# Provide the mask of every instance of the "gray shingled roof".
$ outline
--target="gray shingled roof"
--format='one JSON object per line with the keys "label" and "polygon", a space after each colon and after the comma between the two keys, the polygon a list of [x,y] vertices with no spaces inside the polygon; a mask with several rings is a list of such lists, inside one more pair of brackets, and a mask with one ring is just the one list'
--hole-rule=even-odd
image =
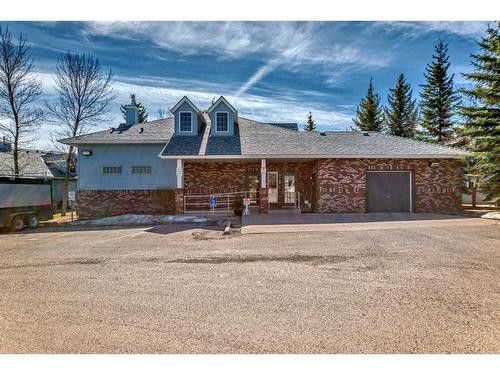
{"label": "gray shingled roof", "polygon": [[466,152],[451,148],[375,132],[362,133],[355,131],[299,132],[291,131],[285,128],[255,121],[240,117],[239,122],[235,129],[236,134],[232,137],[209,137],[204,152],[200,151],[205,147],[202,141],[204,133],[194,137],[173,137],[165,146],[161,155],[167,157],[194,155],[209,157],[222,156],[239,156],[248,157],[255,156],[278,157],[312,157],[316,156],[321,157],[335,156],[340,157],[384,157],[407,156],[424,157],[429,156],[442,157],[447,156],[452,157],[466,154]]}
{"label": "gray shingled roof", "polygon": [[[35,150],[20,150],[18,154],[19,168],[19,176],[36,177],[43,177],[52,178],[53,174],[52,173],[45,163],[42,157],[42,153]],[[7,151],[5,152],[0,152],[0,175],[12,175],[14,172],[14,160],[12,151]]]}
{"label": "gray shingled roof", "polygon": [[165,143],[161,156],[166,158],[183,157],[227,157],[231,156],[250,157],[288,158],[297,157],[451,157],[468,154],[461,150],[375,132],[364,133],[353,131],[304,132],[294,130],[292,126],[280,126],[287,123],[264,123],[240,117],[235,127],[235,136],[213,137],[209,136],[211,124],[207,115],[203,114],[205,124],[198,136],[179,136],[174,134],[173,118],[153,121],[124,128],[119,128],[113,132],[109,130],[79,136],[73,139],[68,139],[61,141],[68,144],[105,143]]}
{"label": "gray shingled roof", "polygon": [[82,135],[76,137],[59,140],[59,142],[66,144],[90,144],[99,143],[103,144],[122,143],[166,143],[174,134],[173,117],[152,121],[145,123],[137,124],[130,126],[121,126],[114,128]]}
{"label": "gray shingled roof", "polygon": [[298,124],[296,123],[290,123],[278,122],[280,123],[272,122],[266,122],[266,124],[272,125],[287,129],[289,130],[298,131]]}

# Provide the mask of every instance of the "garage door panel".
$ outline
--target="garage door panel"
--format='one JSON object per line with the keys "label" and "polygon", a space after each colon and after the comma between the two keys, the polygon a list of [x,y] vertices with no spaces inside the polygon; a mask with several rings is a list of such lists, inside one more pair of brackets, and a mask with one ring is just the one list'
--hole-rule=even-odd
{"label": "garage door panel", "polygon": [[411,212],[411,172],[367,172],[366,177],[367,203],[367,212]]}

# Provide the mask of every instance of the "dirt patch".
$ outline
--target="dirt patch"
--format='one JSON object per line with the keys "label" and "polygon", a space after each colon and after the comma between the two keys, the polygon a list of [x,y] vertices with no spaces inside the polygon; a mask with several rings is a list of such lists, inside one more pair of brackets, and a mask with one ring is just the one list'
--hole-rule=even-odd
{"label": "dirt patch", "polygon": [[196,231],[192,233],[193,239],[199,241],[219,240],[223,240],[241,236],[241,230],[238,228],[232,228],[228,234],[224,234],[223,231],[224,228],[216,228],[218,229]]}
{"label": "dirt patch", "polygon": [[31,263],[15,265],[10,265],[0,266],[0,269],[17,269],[22,268],[43,267],[49,267],[67,265],[79,265],[77,264],[86,265],[93,265],[105,263],[105,259],[76,259],[74,260],[61,260],[45,262],[35,263]]}
{"label": "dirt patch", "polygon": [[313,265],[317,265],[337,263],[343,262],[353,258],[348,256],[326,256],[304,255],[295,254],[297,255],[274,256],[262,255],[241,256],[235,257],[213,257],[197,258],[177,259],[166,262],[169,263],[198,264],[213,264],[236,263],[270,262],[302,263]]}

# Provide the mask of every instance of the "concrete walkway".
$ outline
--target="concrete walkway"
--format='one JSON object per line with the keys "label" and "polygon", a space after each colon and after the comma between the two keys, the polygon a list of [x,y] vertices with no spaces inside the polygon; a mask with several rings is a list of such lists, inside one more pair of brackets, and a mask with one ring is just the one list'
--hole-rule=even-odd
{"label": "concrete walkway", "polygon": [[457,215],[433,214],[401,213],[343,214],[306,214],[286,213],[280,212],[263,215],[242,216],[242,234],[273,233],[300,232],[329,231],[349,231],[404,228],[409,226],[416,227],[437,227],[452,226],[475,225],[495,225],[499,223],[498,221],[475,218],[469,218]]}

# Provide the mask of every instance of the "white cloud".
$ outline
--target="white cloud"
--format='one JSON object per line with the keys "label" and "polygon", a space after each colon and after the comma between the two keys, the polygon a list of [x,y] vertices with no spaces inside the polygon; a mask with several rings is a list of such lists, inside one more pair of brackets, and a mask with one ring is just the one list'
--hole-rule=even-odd
{"label": "white cloud", "polygon": [[274,69],[279,68],[297,72],[313,68],[328,78],[333,70],[342,65],[355,69],[364,66],[378,68],[387,66],[391,56],[383,51],[370,51],[370,44],[361,38],[348,42],[336,30],[341,25],[334,23],[326,24],[318,22],[92,22],[85,24],[84,34],[89,35],[105,35],[119,38],[147,40],[164,49],[186,55],[199,54],[206,54],[221,61],[249,57],[262,62],[263,66],[251,77],[239,91],[245,91]]}
{"label": "white cloud", "polygon": [[401,29],[405,29],[411,34],[418,35],[423,33],[436,32],[442,32],[467,37],[479,38],[484,35],[488,26],[488,22],[460,21],[434,21],[430,22],[384,22],[376,23],[380,26],[391,27],[389,28],[395,27]]}

